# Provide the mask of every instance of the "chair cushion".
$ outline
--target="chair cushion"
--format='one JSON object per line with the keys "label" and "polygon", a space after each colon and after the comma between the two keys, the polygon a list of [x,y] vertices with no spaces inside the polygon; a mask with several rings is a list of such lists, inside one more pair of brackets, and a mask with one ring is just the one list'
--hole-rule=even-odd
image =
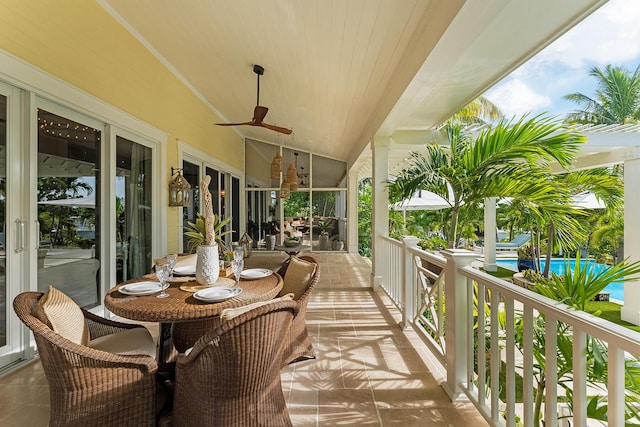
{"label": "chair cushion", "polygon": [[280,297],[265,301],[261,301],[243,306],[235,308],[231,308],[225,309],[221,312],[220,317],[221,321],[228,321],[238,316],[251,310],[274,302],[279,301],[294,300],[294,293],[290,293]]}
{"label": "chair cushion", "polygon": [[289,293],[293,293],[296,300],[306,291],[308,285],[316,270],[316,264],[301,259],[295,256],[292,256],[284,277],[284,285],[279,295],[284,295]]}
{"label": "chair cushion", "polygon": [[33,311],[33,315],[48,326],[54,331],[69,340],[81,345],[87,345],[90,338],[87,324],[81,309],[72,299],[52,286],[50,286],[48,291],[40,298]]}
{"label": "chair cushion", "polygon": [[122,355],[127,355],[142,354],[151,356],[155,358],[156,354],[156,345],[149,331],[145,328],[133,328],[100,337],[89,342],[89,347],[99,350]]}

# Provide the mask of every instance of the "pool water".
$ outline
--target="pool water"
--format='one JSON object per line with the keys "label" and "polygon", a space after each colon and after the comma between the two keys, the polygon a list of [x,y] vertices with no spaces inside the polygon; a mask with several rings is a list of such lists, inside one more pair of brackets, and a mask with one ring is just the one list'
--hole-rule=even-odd
{"label": "pool water", "polygon": [[[624,301],[623,282],[613,282],[603,290],[610,293],[610,298],[615,300]],[[565,268],[565,259],[552,259],[550,262],[550,271],[560,275],[564,274]],[[497,259],[496,262],[498,266],[512,270],[517,272],[517,259]],[[601,264],[588,260],[581,260],[581,266],[588,264],[598,271],[608,267],[607,265]],[[541,260],[541,268],[544,269],[545,265],[545,260]],[[571,260],[569,261],[571,268],[575,264],[575,260]]]}

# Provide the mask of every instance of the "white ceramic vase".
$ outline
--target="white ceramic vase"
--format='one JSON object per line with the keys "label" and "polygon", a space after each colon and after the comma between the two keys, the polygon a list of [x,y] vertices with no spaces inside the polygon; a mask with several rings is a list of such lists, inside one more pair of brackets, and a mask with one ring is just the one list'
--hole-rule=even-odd
{"label": "white ceramic vase", "polygon": [[202,245],[197,247],[196,274],[196,281],[202,285],[213,285],[218,280],[220,271],[218,246],[217,243],[213,245]]}

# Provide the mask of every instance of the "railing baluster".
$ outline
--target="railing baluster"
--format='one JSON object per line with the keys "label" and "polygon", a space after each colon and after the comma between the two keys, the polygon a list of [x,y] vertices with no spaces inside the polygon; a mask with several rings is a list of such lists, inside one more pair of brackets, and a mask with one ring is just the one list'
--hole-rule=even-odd
{"label": "railing baluster", "polygon": [[624,353],[618,346],[610,345],[608,349],[608,427],[623,427],[625,424],[624,416],[625,402],[625,392],[624,369],[625,368]]}
{"label": "railing baluster", "polygon": [[523,427],[533,427],[534,401],[535,397],[533,381],[533,332],[534,324],[533,309],[529,306],[525,306],[523,312]]}
{"label": "railing baluster", "polygon": [[506,379],[506,406],[505,410],[507,427],[515,427],[515,377],[515,345],[514,310],[514,302],[512,297],[505,297],[505,303],[504,305],[506,314],[506,344],[505,349],[506,365],[505,369]]}
{"label": "railing baluster", "polygon": [[486,302],[486,288],[483,283],[478,283],[478,326],[477,330],[478,364],[478,403],[480,407],[484,407],[486,404],[486,327],[485,309]]}
{"label": "railing baluster", "polygon": [[[469,305],[466,310],[467,314],[467,327],[466,331],[467,341],[467,354],[474,355],[474,318],[473,313],[474,281],[467,279],[467,301]],[[467,357],[467,372],[468,376],[467,387],[471,393],[474,389],[474,357]]]}
{"label": "railing baluster", "polygon": [[557,387],[558,383],[557,366],[557,330],[558,324],[557,320],[547,314],[545,321],[545,412],[545,427],[558,427],[557,406]]}
{"label": "railing baluster", "polygon": [[499,332],[499,312],[498,307],[499,303],[498,294],[495,290],[491,292],[490,301],[490,316],[491,320],[490,327],[491,331],[490,350],[490,374],[491,378],[490,385],[491,389],[490,394],[491,415],[493,420],[496,420],[500,418],[499,392],[500,388],[499,376],[500,372],[500,355]]}
{"label": "railing baluster", "polygon": [[573,361],[573,425],[580,426],[587,425],[587,405],[586,382],[587,360],[587,337],[585,332],[580,330],[574,329],[573,334],[573,349],[572,353]]}

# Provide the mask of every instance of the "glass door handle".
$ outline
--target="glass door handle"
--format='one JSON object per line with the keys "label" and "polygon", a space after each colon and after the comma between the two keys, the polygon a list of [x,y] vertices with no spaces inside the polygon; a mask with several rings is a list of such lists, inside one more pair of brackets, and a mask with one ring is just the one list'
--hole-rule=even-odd
{"label": "glass door handle", "polygon": [[37,219],[35,220],[36,226],[36,235],[38,239],[38,242],[36,246],[36,249],[40,249],[40,224],[38,220]]}
{"label": "glass door handle", "polygon": [[15,253],[23,252],[24,248],[24,223],[21,219],[17,219],[13,222],[15,223],[16,231],[16,242]]}

